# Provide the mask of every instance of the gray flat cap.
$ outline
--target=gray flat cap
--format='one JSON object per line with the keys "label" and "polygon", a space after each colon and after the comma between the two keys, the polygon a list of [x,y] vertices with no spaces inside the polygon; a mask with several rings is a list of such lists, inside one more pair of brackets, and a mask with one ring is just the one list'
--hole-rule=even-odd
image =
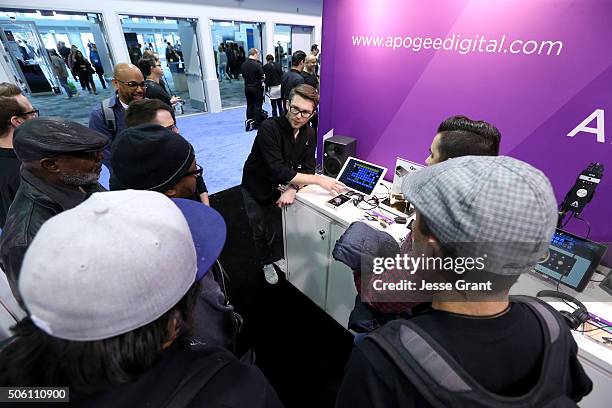
{"label": "gray flat cap", "polygon": [[100,150],[109,142],[107,137],[80,124],[58,117],[42,117],[29,120],[25,122],[15,130],[13,142],[15,153],[21,161],[39,160],[43,158],[57,155]]}
{"label": "gray flat cap", "polygon": [[547,250],[555,228],[557,216],[557,204],[550,181],[543,173],[525,162],[508,157],[467,156],[449,160],[423,169],[407,178],[403,183],[402,192],[425,219],[430,230],[439,240],[457,251],[458,256],[471,257],[480,257],[486,254],[486,271],[502,275],[514,275],[529,271]]}

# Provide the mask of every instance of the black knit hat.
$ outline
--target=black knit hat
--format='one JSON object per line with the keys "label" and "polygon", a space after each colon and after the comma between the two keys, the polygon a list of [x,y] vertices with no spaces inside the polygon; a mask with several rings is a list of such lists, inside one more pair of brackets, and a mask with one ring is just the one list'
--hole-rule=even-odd
{"label": "black knit hat", "polygon": [[162,193],[171,188],[186,175],[195,158],[193,147],[186,139],[166,128],[156,124],[143,124],[125,130],[117,136],[111,147],[111,164],[116,184],[111,186],[111,190],[124,189],[151,190]]}
{"label": "black knit hat", "polygon": [[108,142],[107,137],[78,123],[57,117],[43,117],[31,119],[25,122],[15,130],[13,142],[15,153],[21,161],[29,161],[66,154],[97,151],[105,147]]}

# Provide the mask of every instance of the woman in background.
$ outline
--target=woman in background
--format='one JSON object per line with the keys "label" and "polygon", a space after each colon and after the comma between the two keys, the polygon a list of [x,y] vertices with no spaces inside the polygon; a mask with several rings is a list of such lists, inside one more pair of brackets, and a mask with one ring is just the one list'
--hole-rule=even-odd
{"label": "woman in background", "polygon": [[88,60],[84,58],[83,54],[77,50],[75,54],[73,67],[79,78],[83,89],[87,89],[89,93],[93,93],[97,95],[97,90],[95,84],[93,80],[93,74],[95,71],[92,66]]}

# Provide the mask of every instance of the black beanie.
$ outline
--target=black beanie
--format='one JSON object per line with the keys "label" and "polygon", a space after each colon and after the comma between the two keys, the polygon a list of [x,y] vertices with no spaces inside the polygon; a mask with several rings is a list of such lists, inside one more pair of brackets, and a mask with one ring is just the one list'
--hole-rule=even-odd
{"label": "black beanie", "polygon": [[162,193],[171,188],[186,175],[195,158],[193,148],[189,142],[180,135],[166,128],[156,124],[142,124],[125,130],[117,136],[111,147],[111,164],[113,171],[112,175],[116,180],[115,186],[111,186],[112,190],[120,189],[152,190]]}

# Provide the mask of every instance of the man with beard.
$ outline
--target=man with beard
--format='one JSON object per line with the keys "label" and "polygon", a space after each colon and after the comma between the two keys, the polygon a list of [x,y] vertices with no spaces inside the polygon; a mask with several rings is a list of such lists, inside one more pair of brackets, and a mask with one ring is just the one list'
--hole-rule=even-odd
{"label": "man with beard", "polygon": [[7,219],[0,241],[0,264],[7,277],[14,296],[23,305],[18,289],[18,277],[25,252],[38,231],[44,222],[55,215],[78,205],[95,192],[104,191],[103,187],[97,182],[100,172],[103,155],[102,151],[108,142],[107,138],[77,123],[54,117],[31,119],[15,129],[13,143],[15,153],[22,163],[21,172],[21,184],[7,215]]}
{"label": "man with beard", "polygon": [[106,136],[109,142],[104,150],[104,155],[103,162],[111,171],[110,156],[110,147],[116,135],[120,133],[126,128],[125,121],[125,112],[128,106],[132,101],[144,99],[146,85],[142,73],[138,67],[132,64],[126,63],[119,63],[114,67],[112,83],[116,91],[115,95],[104,100],[93,109],[90,115],[89,122],[89,128],[98,132]]}

